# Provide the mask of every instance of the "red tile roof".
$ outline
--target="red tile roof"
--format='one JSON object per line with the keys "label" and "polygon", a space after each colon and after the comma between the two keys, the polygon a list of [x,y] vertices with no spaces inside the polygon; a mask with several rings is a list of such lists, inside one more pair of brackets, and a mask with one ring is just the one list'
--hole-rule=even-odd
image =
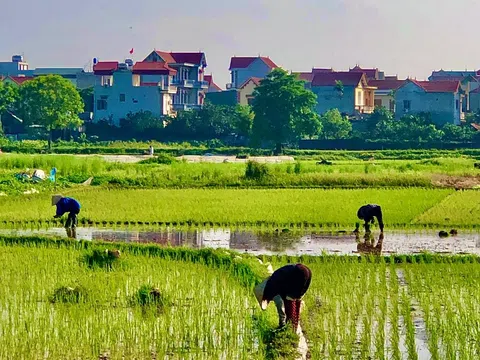
{"label": "red tile roof", "polygon": [[364,73],[358,72],[333,72],[331,73],[319,73],[315,75],[312,82],[312,86],[335,86],[337,81],[341,81],[344,86],[357,86],[362,80]]}
{"label": "red tile roof", "polygon": [[307,82],[312,82],[313,78],[314,78],[314,74],[311,72],[297,72],[292,74],[296,75],[299,78],[297,79],[303,80]]}
{"label": "red tile roof", "polygon": [[425,91],[428,92],[448,92],[453,93],[457,92],[460,86],[460,81],[419,81],[410,79],[410,81],[414,83]]}
{"label": "red tile roof", "polygon": [[5,78],[5,79],[9,78],[17,84],[20,85],[27,81],[34,79],[34,77],[24,76],[9,76]]}
{"label": "red tile roof", "polygon": [[268,66],[272,69],[279,67],[269,58],[267,57],[262,57],[258,56],[260,57],[232,57],[231,60],[229,70],[236,69],[241,69],[249,67],[252,62],[259,58]]}
{"label": "red tile roof", "polygon": [[111,61],[109,62],[99,62],[93,66],[93,70],[95,74],[100,74],[98,75],[106,74],[110,74],[119,69],[118,68],[119,63],[115,61]]}
{"label": "red tile roof", "polygon": [[261,78],[255,77],[251,77],[245,81],[239,88],[241,89],[242,88],[246,85],[251,81],[258,87],[263,79]]}
{"label": "red tile roof", "polygon": [[170,67],[166,63],[162,62],[136,62],[133,68],[133,73],[138,74],[160,74],[173,75],[178,71]]}
{"label": "red tile roof", "polygon": [[208,82],[209,86],[215,89],[215,90],[219,91],[223,90],[213,81],[213,76],[211,75],[204,75],[204,81]]}
{"label": "red tile roof", "polygon": [[173,52],[155,51],[165,62],[170,64],[175,63],[188,63],[198,65],[202,65],[206,66],[205,56],[203,52]]}
{"label": "red tile roof", "polygon": [[470,124],[472,128],[473,127],[476,131],[480,131],[480,125],[475,123],[472,123]]}
{"label": "red tile roof", "polygon": [[395,90],[402,86],[405,82],[407,80],[368,80],[368,85],[371,86],[375,87],[379,90]]}
{"label": "red tile roof", "polygon": [[312,72],[313,74],[322,73],[329,73],[334,72],[333,68],[312,68]]}
{"label": "red tile roof", "polygon": [[376,79],[378,74],[378,68],[372,69],[364,69],[360,67],[358,65],[348,71],[353,72],[362,72],[366,74],[367,78],[374,79]]}

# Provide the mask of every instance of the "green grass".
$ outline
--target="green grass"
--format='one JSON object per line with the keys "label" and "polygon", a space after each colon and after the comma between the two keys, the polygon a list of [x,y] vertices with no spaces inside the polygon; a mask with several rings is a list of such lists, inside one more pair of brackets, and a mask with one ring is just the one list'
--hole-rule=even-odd
{"label": "green grass", "polygon": [[[307,190],[282,189],[266,190],[227,189],[139,190],[126,190],[84,189],[64,193],[78,199],[82,205],[79,221],[90,221],[96,223],[148,222],[190,224],[210,223],[228,225],[278,225],[293,226],[297,225],[338,226],[352,228],[357,220],[356,213],[361,205],[368,203],[380,203],[384,210],[384,220],[387,226],[407,226],[418,216],[451,194],[450,190],[407,188],[403,189]],[[0,197],[0,221],[6,222],[37,221],[44,221],[52,218],[55,212],[48,194],[18,197]]]}
{"label": "green grass", "polygon": [[[2,154],[0,158],[0,193],[17,194],[34,187],[41,191],[48,191],[54,186],[48,181],[38,186],[16,180],[14,175],[19,172],[39,168],[49,172],[52,167],[56,167],[58,171],[58,188],[67,188],[83,182],[93,176],[92,186],[113,185],[128,188],[144,187],[153,188],[183,188],[226,187],[249,188],[253,187],[274,188],[355,188],[378,187],[424,187],[447,186],[454,187],[458,180],[452,178],[470,178],[474,184],[480,181],[476,179],[479,170],[474,168],[474,158],[440,158],[417,160],[386,160],[364,161],[360,159],[344,160],[333,160],[333,165],[317,165],[315,161],[310,160],[297,163],[267,164],[269,175],[259,180],[245,179],[245,163],[191,163],[179,162],[168,165],[151,163],[138,164],[116,163],[108,162],[99,156],[84,157],[69,155],[36,155]],[[440,183],[437,181],[446,178],[452,181]]]}

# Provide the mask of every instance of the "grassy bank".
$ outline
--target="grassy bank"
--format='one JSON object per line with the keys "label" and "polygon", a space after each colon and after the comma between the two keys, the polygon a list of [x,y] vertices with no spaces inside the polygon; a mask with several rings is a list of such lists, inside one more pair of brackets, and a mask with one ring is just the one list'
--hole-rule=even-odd
{"label": "grassy bank", "polygon": [[[48,181],[38,184],[16,180],[14,175],[29,169],[42,169],[48,173],[52,167],[57,168],[57,187],[61,189],[72,187],[82,183],[93,176],[92,186],[114,186],[126,188],[146,187],[151,188],[282,188],[356,188],[379,187],[450,187],[471,188],[480,185],[480,171],[474,167],[475,160],[470,158],[442,158],[422,160],[332,160],[330,165],[317,164],[317,161],[298,161],[294,163],[270,164],[265,165],[265,174],[258,178],[247,177],[245,163],[188,163],[174,160],[170,165],[152,162],[134,163],[108,162],[100,156],[84,157],[65,155],[24,155],[2,154],[0,158],[0,192],[8,194],[21,193],[33,187],[39,191],[51,191],[54,186]],[[164,162],[170,162],[173,158],[165,158]]]}

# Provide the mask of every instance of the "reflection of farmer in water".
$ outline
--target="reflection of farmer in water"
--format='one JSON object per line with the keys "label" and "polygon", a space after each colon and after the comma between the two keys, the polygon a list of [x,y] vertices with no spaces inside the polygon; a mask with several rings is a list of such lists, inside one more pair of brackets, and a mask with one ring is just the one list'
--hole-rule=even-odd
{"label": "reflection of farmer in water", "polygon": [[[370,232],[370,224],[374,224],[374,218],[377,218],[381,232],[383,232],[384,228],[382,210],[380,206],[375,204],[369,204],[363,206],[358,210],[357,215],[359,219],[364,220],[365,224],[364,224],[366,232]],[[359,228],[359,224],[357,222],[355,232],[358,232]]]}
{"label": "reflection of farmer in water", "polygon": [[301,299],[308,289],[310,285],[312,273],[309,268],[302,264],[296,264],[294,265],[287,265],[277,270],[267,279],[255,287],[254,292],[262,310],[266,310],[268,303],[273,300],[276,306],[279,319],[279,327],[284,327],[287,322],[292,324],[295,330],[297,330],[302,301]]}
{"label": "reflection of farmer in water", "polygon": [[78,201],[72,198],[66,197],[61,196],[63,195],[53,195],[52,198],[52,205],[56,207],[56,213],[55,218],[61,218],[66,212],[68,215],[65,225],[68,237],[75,238],[76,236],[77,216],[80,211],[80,205]]}
{"label": "reflection of farmer in water", "polygon": [[357,231],[356,235],[357,247],[357,252],[361,254],[368,255],[381,255],[383,246],[384,235],[382,232],[379,236],[377,244],[375,246],[375,240],[373,234],[369,232],[364,235],[364,242],[361,242],[359,233]]}

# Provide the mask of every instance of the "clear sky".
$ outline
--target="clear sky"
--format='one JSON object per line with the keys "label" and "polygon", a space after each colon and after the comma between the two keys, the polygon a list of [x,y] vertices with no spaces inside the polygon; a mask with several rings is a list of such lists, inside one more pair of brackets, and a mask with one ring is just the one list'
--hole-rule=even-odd
{"label": "clear sky", "polygon": [[480,69],[480,48],[475,20],[480,11],[480,0],[224,0],[127,0],[25,0],[20,3],[16,1],[2,1],[2,19],[0,23],[0,61],[8,61],[12,54],[23,54],[32,67],[85,67],[94,56],[104,60],[122,60],[129,56],[128,51],[134,47],[134,60],[142,60],[152,49],[179,51],[205,51],[208,64],[207,72],[213,73],[215,81],[223,88],[229,80],[229,60],[231,56],[268,56],[287,70],[308,71],[313,67],[332,67],[337,70],[347,69],[358,64],[363,67],[377,67],[391,75],[408,76],[424,79],[435,69]]}

